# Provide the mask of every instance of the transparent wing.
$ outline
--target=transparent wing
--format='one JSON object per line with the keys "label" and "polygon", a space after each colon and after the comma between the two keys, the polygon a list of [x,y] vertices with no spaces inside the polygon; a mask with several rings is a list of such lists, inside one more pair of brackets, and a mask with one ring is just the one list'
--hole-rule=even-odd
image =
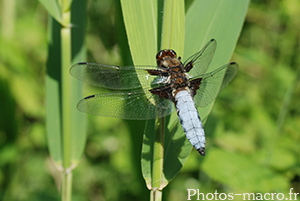
{"label": "transparent wing", "polygon": [[143,86],[156,86],[156,83],[161,83],[164,79],[160,76],[154,76],[149,74],[146,70],[156,69],[154,70],[160,69],[160,67],[152,66],[115,66],[102,64],[92,63],[77,63],[70,68],[70,74],[76,78],[86,83],[97,86],[110,89],[121,90],[125,90],[141,88]]}
{"label": "transparent wing", "polygon": [[216,46],[216,41],[213,39],[211,39],[201,50],[193,55],[187,59],[184,63],[185,69],[187,66],[192,69],[187,73],[191,76],[203,75],[207,70],[212,60],[213,56],[215,52]]}
{"label": "transparent wing", "polygon": [[[160,98],[149,93],[145,93],[141,90],[137,90],[133,92],[114,93],[110,93],[100,94],[89,96],[83,99],[78,103],[77,108],[81,111],[85,113],[109,117],[114,117],[123,119],[138,120],[142,120],[160,118],[171,114],[174,108],[173,103],[169,100]],[[155,106],[149,99],[152,98],[155,102]]]}
{"label": "transparent wing", "polygon": [[195,96],[194,95],[194,100],[197,106],[204,107],[211,103],[218,95],[228,84],[233,78],[236,74],[238,70],[238,66],[237,64],[233,62],[225,65],[209,73],[199,76],[191,78],[191,80],[202,78],[201,82]]}

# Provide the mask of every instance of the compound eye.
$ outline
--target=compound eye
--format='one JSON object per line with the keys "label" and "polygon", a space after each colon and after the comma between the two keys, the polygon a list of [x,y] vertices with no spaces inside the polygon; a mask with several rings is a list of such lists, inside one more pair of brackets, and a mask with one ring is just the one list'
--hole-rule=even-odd
{"label": "compound eye", "polygon": [[165,54],[165,50],[162,50],[158,52],[156,56],[156,59],[158,59],[164,56]]}
{"label": "compound eye", "polygon": [[175,51],[173,50],[169,50],[169,56],[172,57],[177,57],[177,55]]}

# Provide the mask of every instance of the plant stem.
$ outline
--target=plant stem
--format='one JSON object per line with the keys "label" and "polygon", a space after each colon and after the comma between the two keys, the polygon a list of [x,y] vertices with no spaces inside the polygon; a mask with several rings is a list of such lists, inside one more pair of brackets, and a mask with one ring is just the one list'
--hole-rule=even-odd
{"label": "plant stem", "polygon": [[164,149],[164,118],[159,118],[161,119],[158,119],[156,124],[155,139],[153,150],[153,162],[152,181],[152,188],[150,198],[150,200],[161,200],[162,195],[161,188],[163,172]]}
{"label": "plant stem", "polygon": [[[72,174],[70,166],[71,166],[71,105],[71,81],[69,73],[69,68],[71,65],[71,31],[70,26],[64,26],[61,30],[61,59],[62,89],[61,93],[62,97],[62,135],[63,143],[62,141],[63,159],[63,167],[64,171],[62,180],[62,201],[70,201],[71,199]],[[65,25],[69,25],[70,23],[71,12],[70,9],[64,9],[68,6],[65,5],[68,2],[64,1],[62,6],[63,12],[63,21]]]}
{"label": "plant stem", "polygon": [[71,169],[67,169],[67,170],[63,172],[62,179],[62,196],[61,200],[65,201],[69,201],[71,200],[72,186],[72,171]]}
{"label": "plant stem", "polygon": [[162,191],[157,189],[152,189],[150,193],[150,200],[153,201],[161,201],[162,199]]}
{"label": "plant stem", "polygon": [[[70,136],[71,138],[70,127],[70,115],[71,111],[70,104],[70,99],[71,95],[70,92],[71,84],[69,72],[69,68],[71,65],[71,31],[69,27],[63,27],[61,31],[61,40],[62,56],[61,54],[62,62],[62,105],[63,133],[63,165],[65,169],[70,167],[70,152],[71,148],[70,143],[71,141]],[[63,16],[67,18],[70,18],[70,13],[68,12],[63,14]]]}
{"label": "plant stem", "polygon": [[4,0],[2,1],[1,16],[2,27],[1,34],[2,34],[4,38],[9,39],[13,38],[14,34],[15,18],[15,9],[16,11],[15,4],[15,0]]}

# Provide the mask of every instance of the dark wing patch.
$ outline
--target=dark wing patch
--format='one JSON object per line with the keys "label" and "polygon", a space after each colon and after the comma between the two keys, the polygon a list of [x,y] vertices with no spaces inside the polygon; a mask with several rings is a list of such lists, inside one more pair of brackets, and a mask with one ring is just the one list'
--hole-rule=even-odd
{"label": "dark wing patch", "polygon": [[192,93],[193,98],[195,96],[198,89],[199,89],[199,85],[201,84],[202,78],[198,78],[190,81],[191,86],[190,89]]}
{"label": "dark wing patch", "polygon": [[212,60],[213,56],[215,52],[216,46],[216,41],[213,39],[211,39],[201,50],[190,57],[184,62],[184,64],[186,72],[189,72],[189,75],[193,77],[194,76],[200,75],[205,74]]}
{"label": "dark wing patch", "polygon": [[160,87],[154,88],[149,90],[151,93],[157,95],[162,98],[172,100],[170,101],[174,101],[174,97],[172,95],[172,89],[170,84],[168,85],[167,85]]}

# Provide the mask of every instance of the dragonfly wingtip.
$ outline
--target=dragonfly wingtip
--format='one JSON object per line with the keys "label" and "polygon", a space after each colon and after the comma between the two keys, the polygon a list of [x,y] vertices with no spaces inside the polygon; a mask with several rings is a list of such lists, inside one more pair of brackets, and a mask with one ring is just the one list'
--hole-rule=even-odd
{"label": "dragonfly wingtip", "polygon": [[95,95],[91,95],[86,97],[83,99],[87,99],[95,97]]}

